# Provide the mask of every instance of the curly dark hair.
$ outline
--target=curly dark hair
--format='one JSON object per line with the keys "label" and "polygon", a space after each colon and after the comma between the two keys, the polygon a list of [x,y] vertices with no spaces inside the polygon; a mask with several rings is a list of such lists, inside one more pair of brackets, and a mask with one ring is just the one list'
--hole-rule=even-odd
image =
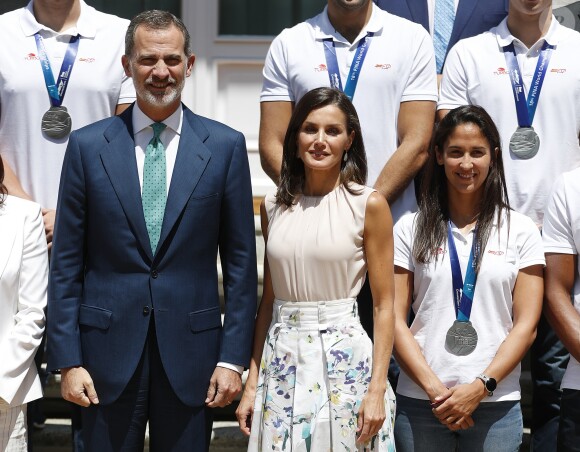
{"label": "curly dark hair", "polygon": [[[483,194],[477,221],[476,249],[484,250],[491,232],[495,215],[499,223],[503,211],[507,212],[509,221],[510,208],[505,179],[500,136],[496,126],[487,112],[481,106],[469,105],[451,110],[442,120],[436,129],[422,179],[413,253],[416,260],[421,263],[429,263],[436,255],[436,251],[446,241],[449,216],[447,182],[444,167],[437,164],[436,153],[443,151],[446,142],[457,127],[463,124],[475,124],[487,140],[491,151],[491,164],[488,175],[483,186]],[[477,254],[475,263],[477,272],[479,271],[482,253]]]}
{"label": "curly dark hair", "polygon": [[341,162],[340,182],[350,193],[357,194],[354,190],[349,187],[350,182],[354,182],[362,185],[366,184],[367,170],[367,162],[359,119],[351,100],[341,91],[333,88],[322,87],[311,90],[303,96],[294,109],[287,130],[284,142],[280,179],[276,197],[276,204],[290,206],[294,203],[296,196],[302,192],[305,177],[305,173],[303,161],[297,157],[297,136],[305,120],[312,111],[331,105],[337,106],[346,116],[347,134],[354,132],[353,142],[349,149],[347,162]]}

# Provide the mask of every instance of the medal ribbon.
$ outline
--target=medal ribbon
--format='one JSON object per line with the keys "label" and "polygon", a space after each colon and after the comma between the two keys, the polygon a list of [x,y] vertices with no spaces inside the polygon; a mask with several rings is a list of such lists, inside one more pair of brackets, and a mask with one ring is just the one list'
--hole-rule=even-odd
{"label": "medal ribbon", "polygon": [[457,252],[451,229],[451,225],[449,221],[448,226],[448,240],[449,254],[452,274],[453,286],[453,298],[457,321],[464,322],[469,321],[473,302],[474,291],[476,284],[476,277],[474,257],[477,253],[476,246],[476,233],[474,233],[473,241],[467,267],[465,280],[463,280]]}
{"label": "medal ribbon", "polygon": [[531,127],[535,114],[544,80],[552,53],[554,47],[545,42],[539,55],[531,86],[526,99],[523,83],[523,78],[517,60],[515,50],[513,43],[507,46],[503,47],[503,50],[513,90],[519,126],[528,128]]}
{"label": "medal ribbon", "polygon": [[328,73],[331,87],[343,91],[352,102],[359,77],[366,55],[371,43],[371,39],[374,34],[373,32],[369,32],[359,43],[352,63],[344,90],[343,90],[338,63],[336,55],[336,51],[333,38],[326,38],[323,40]]}
{"label": "medal ribbon", "polygon": [[54,77],[43,40],[39,33],[35,33],[35,38],[45,82],[52,107],[60,107],[62,104],[78,51],[79,41],[79,35],[71,37],[67,50],[62,63],[58,79],[55,83]]}

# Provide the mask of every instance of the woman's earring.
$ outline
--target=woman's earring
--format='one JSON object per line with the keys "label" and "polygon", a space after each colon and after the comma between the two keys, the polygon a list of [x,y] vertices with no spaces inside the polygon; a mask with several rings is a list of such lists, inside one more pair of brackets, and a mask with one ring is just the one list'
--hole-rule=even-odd
{"label": "woman's earring", "polygon": [[343,160],[345,163],[348,159],[348,153],[346,150],[343,155]]}

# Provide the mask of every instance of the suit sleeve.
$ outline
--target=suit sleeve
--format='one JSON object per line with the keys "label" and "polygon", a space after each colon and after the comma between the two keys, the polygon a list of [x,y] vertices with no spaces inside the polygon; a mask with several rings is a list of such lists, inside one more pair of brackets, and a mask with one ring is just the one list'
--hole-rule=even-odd
{"label": "suit sleeve", "polygon": [[[23,245],[21,263],[19,271],[17,309],[13,319],[13,325],[5,341],[0,342],[0,380],[2,384],[0,388],[0,397],[10,404],[21,385],[29,375],[34,363],[35,354],[41,342],[45,326],[45,314],[48,266],[47,247],[42,214],[39,207],[32,213],[27,213],[23,226]],[[6,303],[11,300],[1,300]]]}
{"label": "suit sleeve", "polygon": [[257,297],[257,274],[255,232],[250,173],[244,136],[240,133],[236,141],[228,172],[221,209],[219,248],[223,277],[223,285],[226,308],[219,361],[248,367],[251,353]]}
{"label": "suit sleeve", "polygon": [[83,364],[78,323],[78,317],[83,291],[85,257],[86,249],[85,243],[86,225],[86,200],[84,172],[80,150],[76,135],[73,131],[70,137],[63,164],[58,200],[49,278],[47,325],[47,352],[48,370],[54,370]]}

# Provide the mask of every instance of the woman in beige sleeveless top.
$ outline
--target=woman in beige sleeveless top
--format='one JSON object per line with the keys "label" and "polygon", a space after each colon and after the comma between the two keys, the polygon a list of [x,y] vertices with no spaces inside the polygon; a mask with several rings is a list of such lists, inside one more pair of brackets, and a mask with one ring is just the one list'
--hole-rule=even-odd
{"label": "woman in beige sleeveless top", "polygon": [[[386,378],[393,338],[393,244],[391,215],[385,199],[374,190],[364,186],[366,178],[366,160],[358,117],[350,101],[342,92],[328,88],[318,88],[306,94],[295,107],[285,139],[280,185],[275,195],[267,195],[261,207],[262,228],[266,242],[264,273],[264,289],[257,319],[251,368],[237,415],[242,431],[250,436],[249,450],[321,451],[332,450],[394,451],[393,424],[395,405],[394,396]],[[368,271],[374,300],[374,346],[363,329],[358,318],[356,299]]]}

